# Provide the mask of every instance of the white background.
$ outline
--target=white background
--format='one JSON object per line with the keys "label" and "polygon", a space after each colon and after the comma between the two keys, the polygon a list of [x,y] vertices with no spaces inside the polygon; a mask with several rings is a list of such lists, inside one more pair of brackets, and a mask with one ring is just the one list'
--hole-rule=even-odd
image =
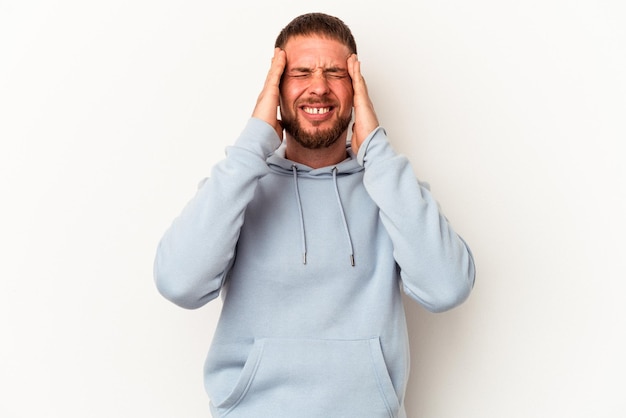
{"label": "white background", "polygon": [[152,281],[152,262],[158,239],[248,120],[270,63],[275,36],[286,23],[301,12],[324,11],[345,19],[357,38],[362,66],[380,119],[396,149],[410,157],[419,178],[429,182],[446,215],[473,250],[479,271],[474,293],[463,306],[443,314],[431,314],[415,304],[409,304],[412,366],[406,405],[411,418],[626,417],[625,377],[626,373],[625,229],[626,51],[626,9],[621,0],[334,1],[294,2],[111,0],[107,2],[0,0],[0,275],[0,417],[208,417],[208,404],[202,386],[202,365],[220,309],[219,301],[193,312],[180,309],[159,296]]}

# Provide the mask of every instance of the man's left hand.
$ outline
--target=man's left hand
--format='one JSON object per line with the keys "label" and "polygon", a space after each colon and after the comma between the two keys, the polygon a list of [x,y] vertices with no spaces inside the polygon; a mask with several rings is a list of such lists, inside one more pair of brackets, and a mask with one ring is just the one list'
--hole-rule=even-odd
{"label": "man's left hand", "polygon": [[354,93],[353,103],[354,109],[354,123],[352,129],[353,130],[351,144],[353,151],[357,154],[359,148],[368,135],[378,127],[379,123],[371,100],[368,93],[366,84],[360,70],[360,62],[356,54],[352,54],[347,61],[348,72],[351,77]]}

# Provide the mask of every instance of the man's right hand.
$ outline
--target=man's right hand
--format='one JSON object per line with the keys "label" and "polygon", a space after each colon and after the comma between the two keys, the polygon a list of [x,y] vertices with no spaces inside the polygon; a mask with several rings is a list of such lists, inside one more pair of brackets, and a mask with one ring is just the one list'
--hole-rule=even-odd
{"label": "man's right hand", "polygon": [[283,129],[281,123],[277,117],[277,109],[280,103],[280,93],[279,88],[281,79],[286,63],[285,51],[279,48],[275,48],[274,55],[272,59],[271,67],[267,75],[263,89],[259,96],[254,110],[252,116],[265,121],[273,127],[281,140],[283,137]]}

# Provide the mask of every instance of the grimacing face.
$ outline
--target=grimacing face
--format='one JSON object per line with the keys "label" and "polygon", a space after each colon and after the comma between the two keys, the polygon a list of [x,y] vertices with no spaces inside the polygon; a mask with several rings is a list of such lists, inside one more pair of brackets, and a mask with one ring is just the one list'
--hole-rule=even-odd
{"label": "grimacing face", "polygon": [[313,149],[328,147],[341,138],[345,139],[352,115],[353,97],[352,81],[347,70],[347,59],[351,55],[348,47],[335,40],[313,35],[314,36],[299,36],[289,39],[285,45],[286,63],[280,90],[281,95],[280,106],[282,123],[286,133],[303,147]]}

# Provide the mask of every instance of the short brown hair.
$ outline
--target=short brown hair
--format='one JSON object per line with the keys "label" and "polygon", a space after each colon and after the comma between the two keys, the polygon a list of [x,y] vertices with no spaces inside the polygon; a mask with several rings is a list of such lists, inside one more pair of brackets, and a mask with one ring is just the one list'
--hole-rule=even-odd
{"label": "short brown hair", "polygon": [[276,39],[275,46],[282,49],[290,38],[297,36],[320,35],[340,42],[349,48],[351,53],[357,53],[357,49],[355,40],[348,26],[339,18],[322,13],[308,13],[295,18],[285,27],[281,31]]}

